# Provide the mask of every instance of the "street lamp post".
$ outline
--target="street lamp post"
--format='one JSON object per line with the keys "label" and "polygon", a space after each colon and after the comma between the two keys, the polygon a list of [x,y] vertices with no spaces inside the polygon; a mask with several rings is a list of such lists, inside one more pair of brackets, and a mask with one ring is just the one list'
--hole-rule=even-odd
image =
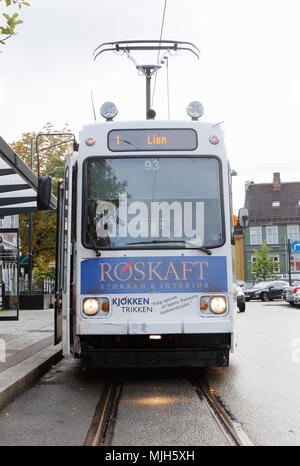
{"label": "street lamp post", "polygon": [[[30,211],[29,216],[29,235],[28,256],[28,283],[29,293],[31,296],[32,292],[32,214]],[[32,138],[30,142],[30,165],[31,171],[33,168],[33,161],[34,143],[34,139]]]}
{"label": "street lamp post", "polygon": [[288,268],[289,282],[290,287],[291,285],[291,247],[290,240],[289,238],[287,242],[288,248]]}

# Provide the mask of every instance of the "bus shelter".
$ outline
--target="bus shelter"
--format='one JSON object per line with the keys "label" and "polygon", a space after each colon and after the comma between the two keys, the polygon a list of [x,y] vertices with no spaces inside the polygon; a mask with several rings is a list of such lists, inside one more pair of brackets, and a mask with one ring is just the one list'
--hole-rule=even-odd
{"label": "bus shelter", "polygon": [[[37,194],[39,182],[38,178],[32,171],[3,139],[0,136],[0,219],[9,216],[38,211],[37,200]],[[19,235],[18,229],[14,228],[0,228],[0,320],[17,320],[19,313],[19,270],[20,266],[19,261],[20,252]],[[50,209],[56,209],[56,198],[51,194]]]}

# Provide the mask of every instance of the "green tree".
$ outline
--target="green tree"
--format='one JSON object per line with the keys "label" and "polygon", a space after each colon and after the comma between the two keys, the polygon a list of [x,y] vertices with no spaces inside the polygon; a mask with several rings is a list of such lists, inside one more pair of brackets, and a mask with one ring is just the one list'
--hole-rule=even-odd
{"label": "green tree", "polygon": [[[15,31],[17,25],[18,25],[24,22],[19,18],[19,13],[14,12],[13,14],[3,13],[2,14],[6,21],[7,22],[0,26],[0,43],[5,46],[5,41],[17,33]],[[23,5],[30,6],[30,4],[23,0],[0,0],[0,3],[4,1],[7,8],[15,6],[16,8],[21,9]]]}
{"label": "green tree", "polygon": [[36,263],[32,274],[33,279],[40,289],[43,289],[43,284],[45,279],[55,279],[55,270],[52,266],[51,269],[48,265],[47,259],[43,256],[41,256],[36,259]]}
{"label": "green tree", "polygon": [[274,255],[270,255],[270,251],[266,244],[266,240],[262,244],[261,251],[254,249],[253,251],[255,255],[255,261],[250,264],[250,270],[252,275],[253,281],[257,282],[262,280],[264,281],[269,279],[271,280],[276,278],[275,272],[277,272],[278,268],[278,262],[274,262]]}
{"label": "green tree", "polygon": [[[65,161],[66,157],[72,152],[72,141],[64,144],[59,144],[70,139],[70,137],[62,136],[44,136],[39,138],[39,155],[40,175],[49,175],[52,179],[52,191],[56,196],[57,182],[63,178]],[[31,141],[33,141],[34,147],[33,168],[33,172],[37,174],[38,166],[38,162],[35,150],[35,144],[37,133],[33,132],[31,133],[24,133],[19,141],[16,141],[10,144],[11,146],[27,165],[30,166],[31,152]],[[65,126],[62,130],[56,130],[51,123],[47,123],[39,133],[71,133],[71,131],[67,124]],[[49,149],[45,150],[48,146],[56,146]]]}
{"label": "green tree", "polygon": [[[56,211],[40,211],[32,214],[32,243],[33,265],[47,276],[49,263],[55,261],[56,253]],[[56,145],[71,138],[63,136],[42,136],[39,141],[39,149],[52,145],[56,147],[40,152],[40,174],[51,176],[52,182],[52,191],[55,196],[57,195],[57,185],[58,181],[63,179],[65,160],[72,152],[72,142],[60,145]],[[20,140],[10,144],[13,149],[23,160],[30,167],[31,139],[34,143],[37,133],[33,132],[23,134]],[[24,254],[28,255],[29,229],[29,214],[22,214],[19,218],[19,228],[21,244],[21,250]],[[47,124],[40,133],[61,133],[66,132],[71,133],[70,129],[66,127],[59,131],[55,130],[51,122]],[[37,158],[34,151],[33,168],[33,172],[37,174]]]}

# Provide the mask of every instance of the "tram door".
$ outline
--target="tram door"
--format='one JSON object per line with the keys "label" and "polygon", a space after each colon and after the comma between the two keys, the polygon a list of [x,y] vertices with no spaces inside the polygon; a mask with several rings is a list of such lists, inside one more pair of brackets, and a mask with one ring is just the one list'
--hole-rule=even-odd
{"label": "tram door", "polygon": [[19,234],[18,229],[9,228],[11,229],[0,229],[0,320],[18,320],[19,314]]}
{"label": "tram door", "polygon": [[64,184],[59,184],[58,191],[57,241],[57,247],[56,292],[55,315],[55,345],[62,340],[63,344],[63,353],[67,358],[70,354],[70,277],[71,255],[71,212],[72,208],[71,204],[72,200],[72,164],[71,157],[69,157],[66,164],[64,178]]}
{"label": "tram door", "polygon": [[58,185],[57,198],[57,217],[56,240],[56,264],[55,287],[55,333],[54,344],[59,344],[62,340],[62,275],[63,257],[62,253],[63,237],[63,200],[64,194],[63,183],[59,181]]}

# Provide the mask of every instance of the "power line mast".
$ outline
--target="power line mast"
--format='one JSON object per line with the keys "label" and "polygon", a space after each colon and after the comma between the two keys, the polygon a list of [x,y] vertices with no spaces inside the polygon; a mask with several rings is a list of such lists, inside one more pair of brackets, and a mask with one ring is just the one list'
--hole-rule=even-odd
{"label": "power line mast", "polygon": [[164,40],[140,40],[136,41],[123,41],[104,43],[98,46],[94,51],[94,60],[96,60],[98,56],[104,52],[111,51],[117,53],[121,53],[126,54],[128,58],[132,61],[141,75],[145,76],[146,80],[146,119],[153,119],[155,116],[155,111],[151,107],[151,78],[162,67],[159,65],[139,65],[133,57],[130,52],[135,51],[166,51],[171,54],[172,51],[176,53],[182,50],[191,52],[194,55],[199,59],[200,53],[199,49],[193,44],[189,42],[184,42]]}

